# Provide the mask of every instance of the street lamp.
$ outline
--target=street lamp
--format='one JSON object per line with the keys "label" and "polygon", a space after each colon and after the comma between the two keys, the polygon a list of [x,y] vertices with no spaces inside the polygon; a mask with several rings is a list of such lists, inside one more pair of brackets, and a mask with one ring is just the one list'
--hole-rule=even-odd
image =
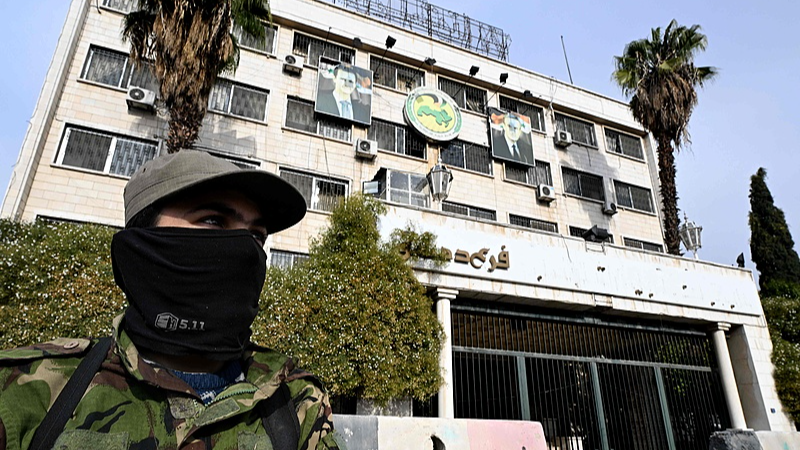
{"label": "street lamp", "polygon": [[697,251],[701,246],[701,238],[702,226],[698,226],[693,222],[688,220],[685,213],[684,215],[684,222],[679,229],[679,235],[682,242],[687,250],[692,251],[694,255],[694,259],[698,259]]}
{"label": "street lamp", "polygon": [[427,175],[427,179],[433,200],[440,202],[446,200],[449,194],[450,189],[452,185],[453,176],[452,172],[443,165],[441,159],[441,154],[439,154],[438,161],[432,168]]}

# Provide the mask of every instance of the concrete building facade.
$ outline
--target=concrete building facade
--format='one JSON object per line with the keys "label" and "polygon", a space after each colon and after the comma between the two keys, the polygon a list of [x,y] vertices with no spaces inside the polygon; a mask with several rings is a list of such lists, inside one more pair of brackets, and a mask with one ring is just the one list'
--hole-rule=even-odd
{"label": "concrete building facade", "polygon": [[[331,207],[341,197],[366,190],[390,206],[381,228],[385,234],[409,223],[436,234],[453,259],[441,269],[421,264],[414,267],[421,282],[428,287],[447,335],[441,366],[446,383],[433,402],[413,406],[417,416],[439,417],[445,429],[461,419],[539,422],[535,430],[520,424],[520,435],[546,437],[549,449],[707,448],[710,433],[728,428],[780,431],[793,430],[776,396],[770,359],[771,345],[755,282],[750,271],[664,254],[653,140],[632,118],[627,104],[504,62],[509,38],[494,27],[415,1],[272,0],[266,45],[256,45],[240,32],[241,60],[236,73],[219,79],[196,147],[244,165],[276,173],[295,184],[307,198],[309,213],[299,226],[269,237],[267,247],[273,264],[292,264],[307,252],[309,238],[325,227]],[[30,221],[42,218],[123,226],[122,191],[129,175],[144,162],[165,151],[166,114],[148,94],[157,91],[150,76],[129,64],[127,46],[120,38],[122,15],[132,7],[132,0],[73,0],[2,206],[2,216]],[[420,88],[430,88],[457,104],[461,128],[454,138],[439,141],[421,136],[404,112],[410,95]],[[356,98],[369,98],[369,125],[314,112],[321,85],[335,82],[334,67],[344,64],[360,68]],[[503,127],[487,113],[489,107],[520,115],[536,161],[513,161],[492,152],[491,129]],[[432,201],[425,176],[439,160],[453,172],[452,190],[444,201]],[[393,427],[406,427],[397,419],[379,419]],[[430,424],[424,433],[447,435]]]}

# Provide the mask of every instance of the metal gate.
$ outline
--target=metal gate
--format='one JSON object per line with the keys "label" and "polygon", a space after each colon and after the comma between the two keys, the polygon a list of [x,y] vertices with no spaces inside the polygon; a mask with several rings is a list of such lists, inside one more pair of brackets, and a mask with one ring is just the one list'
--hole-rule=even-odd
{"label": "metal gate", "polygon": [[532,420],[542,423],[550,450],[706,450],[711,433],[730,427],[729,418],[717,373],[710,338],[702,332],[624,323],[613,323],[596,319],[548,316],[454,304],[452,313],[453,337],[455,412],[457,418]]}

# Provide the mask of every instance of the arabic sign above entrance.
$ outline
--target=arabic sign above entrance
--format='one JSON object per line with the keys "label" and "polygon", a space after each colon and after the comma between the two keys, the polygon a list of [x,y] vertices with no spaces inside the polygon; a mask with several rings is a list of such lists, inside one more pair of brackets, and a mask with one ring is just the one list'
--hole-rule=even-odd
{"label": "arabic sign above entrance", "polygon": [[407,97],[404,108],[404,115],[408,124],[420,134],[433,141],[446,142],[456,138],[461,131],[462,123],[462,117],[459,107],[452,98],[440,90],[428,87],[419,87],[411,92]]}

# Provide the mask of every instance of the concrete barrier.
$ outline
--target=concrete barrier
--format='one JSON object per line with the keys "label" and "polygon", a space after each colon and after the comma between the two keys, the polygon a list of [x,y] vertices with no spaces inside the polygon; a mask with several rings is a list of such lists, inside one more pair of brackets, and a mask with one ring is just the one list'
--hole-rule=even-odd
{"label": "concrete barrier", "polygon": [[405,417],[336,415],[334,421],[336,429],[346,443],[349,450],[548,450],[541,424],[537,422],[460,419],[449,419]]}

